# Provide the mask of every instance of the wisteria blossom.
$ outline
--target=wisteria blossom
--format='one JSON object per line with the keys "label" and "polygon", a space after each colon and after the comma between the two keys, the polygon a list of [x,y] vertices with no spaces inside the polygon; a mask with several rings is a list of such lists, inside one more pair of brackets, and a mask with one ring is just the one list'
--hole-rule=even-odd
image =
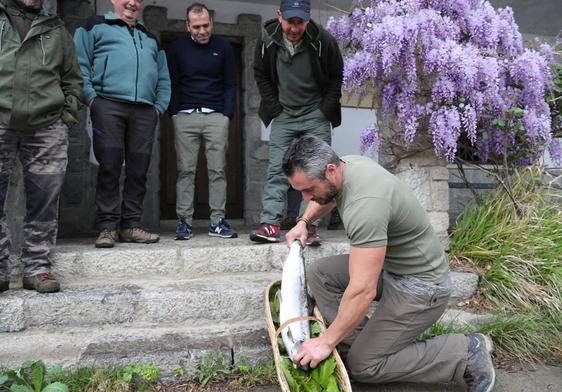
{"label": "wisteria blossom", "polygon": [[[488,1],[476,0],[374,0],[369,1],[355,1],[354,9],[348,16],[330,19],[326,28],[338,39],[345,51],[344,87],[362,96],[374,92],[374,103],[379,116],[391,116],[401,130],[401,139],[410,144],[421,130],[428,130],[433,142],[435,153],[451,162],[455,159],[460,138],[464,134],[476,150],[480,161],[498,159],[507,153],[513,162],[530,162],[540,156],[547,145],[559,160],[560,145],[552,140],[550,109],[544,96],[553,83],[548,64],[552,49],[544,43],[536,51],[525,48],[510,7],[496,10]],[[363,150],[378,148],[382,140],[374,124],[364,131],[361,137]]]}

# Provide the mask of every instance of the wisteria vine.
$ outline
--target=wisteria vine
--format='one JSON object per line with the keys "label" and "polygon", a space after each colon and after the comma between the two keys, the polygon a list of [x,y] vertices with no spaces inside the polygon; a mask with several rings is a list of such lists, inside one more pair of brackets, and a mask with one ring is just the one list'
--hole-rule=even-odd
{"label": "wisteria vine", "polygon": [[[375,92],[375,106],[383,116],[393,116],[402,133],[402,140],[407,144],[413,142],[417,133],[427,128],[432,138],[435,153],[446,158],[450,162],[454,162],[461,136],[472,144],[480,161],[500,160],[508,156],[512,163],[528,164],[539,158],[547,145],[554,160],[561,162],[560,145],[552,139],[550,110],[544,95],[552,85],[552,76],[548,65],[551,48],[545,44],[538,50],[526,49],[510,8],[494,9],[488,1],[476,0],[373,0],[364,2],[355,1],[351,15],[329,19],[327,27],[345,49],[344,87],[360,95]],[[362,150],[377,149],[382,140],[376,124],[371,124],[361,135]]]}

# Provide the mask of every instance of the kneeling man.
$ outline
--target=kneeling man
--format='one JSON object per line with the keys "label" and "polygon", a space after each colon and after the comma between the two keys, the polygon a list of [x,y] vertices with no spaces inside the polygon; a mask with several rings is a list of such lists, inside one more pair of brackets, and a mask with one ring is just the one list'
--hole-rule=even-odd
{"label": "kneeling man", "polygon": [[[422,383],[466,382],[471,392],[491,392],[496,378],[491,358],[492,345],[489,338],[480,334],[447,334],[421,342],[415,339],[438,320],[446,308],[452,291],[448,260],[426,213],[409,188],[390,173],[369,158],[357,156],[338,157],[326,143],[313,136],[304,136],[291,144],[283,159],[283,170],[293,188],[302,192],[303,198],[311,202],[295,227],[285,235],[289,246],[296,239],[304,244],[308,235],[307,225],[337,207],[351,243],[351,254],[328,257],[318,260],[307,269],[309,291],[329,325],[325,335],[305,341],[294,360],[298,363],[315,367],[337,347],[353,379],[365,383],[411,382]],[[365,317],[373,300],[379,300],[372,318]]]}

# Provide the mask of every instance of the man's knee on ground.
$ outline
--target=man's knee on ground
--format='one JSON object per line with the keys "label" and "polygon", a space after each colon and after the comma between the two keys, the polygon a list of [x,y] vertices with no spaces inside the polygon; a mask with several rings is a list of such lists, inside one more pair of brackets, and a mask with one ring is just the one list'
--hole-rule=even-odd
{"label": "man's knee on ground", "polygon": [[386,356],[374,357],[376,358],[370,357],[368,359],[361,348],[355,347],[352,346],[348,353],[346,361],[347,370],[354,381],[368,383],[385,382],[382,379],[378,382],[377,377],[381,368],[383,368],[386,362],[387,358]]}

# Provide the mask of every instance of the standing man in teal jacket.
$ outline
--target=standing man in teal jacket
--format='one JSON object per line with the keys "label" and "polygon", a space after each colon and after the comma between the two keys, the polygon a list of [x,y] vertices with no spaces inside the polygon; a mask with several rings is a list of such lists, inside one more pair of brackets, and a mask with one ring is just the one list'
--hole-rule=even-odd
{"label": "standing man in teal jacket", "polygon": [[23,287],[43,293],[59,291],[60,284],[50,273],[50,250],[56,241],[59,194],[63,183],[67,163],[68,129],[77,123],[77,112],[82,83],[71,36],[57,16],[47,14],[42,8],[43,0],[0,0],[0,293],[9,289],[9,270],[8,261],[10,245],[5,218],[4,205],[10,176],[18,157],[23,167],[23,177],[26,202],[26,214],[24,220],[24,242],[21,254],[23,265]]}
{"label": "standing man in teal jacket", "polygon": [[[155,37],[138,21],[142,7],[141,0],[112,0],[115,12],[109,12],[104,16],[96,16],[89,18],[86,26],[77,29],[74,37],[79,63],[84,81],[83,99],[90,107],[93,131],[94,152],[99,164],[98,180],[96,194],[96,224],[99,234],[94,246],[101,248],[112,248],[118,237],[121,242],[152,243],[159,241],[159,236],[140,228],[142,205],[146,191],[146,182],[157,121],[168,106],[171,90],[166,58]],[[123,161],[127,170],[121,199],[119,183]]]}

